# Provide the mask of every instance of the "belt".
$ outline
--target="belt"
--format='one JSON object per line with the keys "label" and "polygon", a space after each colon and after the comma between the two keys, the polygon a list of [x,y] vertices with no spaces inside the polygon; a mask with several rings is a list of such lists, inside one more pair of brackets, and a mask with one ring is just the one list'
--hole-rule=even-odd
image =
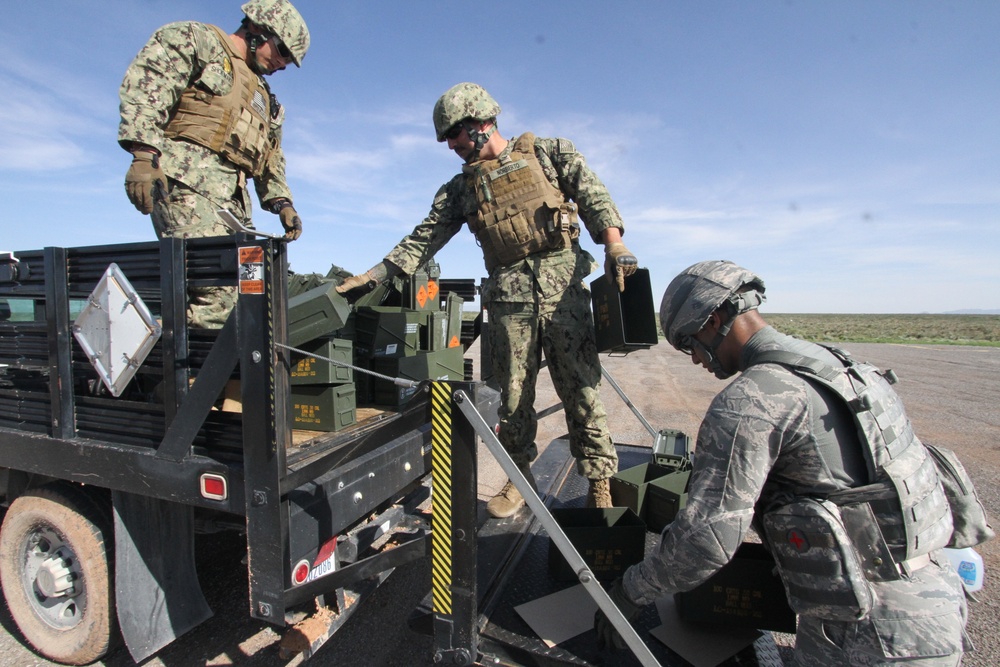
{"label": "belt", "polygon": [[901,574],[908,576],[930,564],[930,554],[923,554],[923,555],[915,557],[897,564]]}

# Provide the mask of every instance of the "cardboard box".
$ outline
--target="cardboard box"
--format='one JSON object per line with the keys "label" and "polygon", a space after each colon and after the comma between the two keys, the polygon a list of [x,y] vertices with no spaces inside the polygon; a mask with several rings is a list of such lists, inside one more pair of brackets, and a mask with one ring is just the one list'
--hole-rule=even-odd
{"label": "cardboard box", "polygon": [[[644,524],[631,509],[623,507],[608,508],[559,508],[551,510],[553,515],[567,536],[598,580],[609,583],[621,575],[630,565],[640,562],[644,556],[646,528]],[[572,571],[561,552],[549,541],[548,563],[550,575],[557,581],[578,581],[578,576]]]}
{"label": "cardboard box", "polygon": [[[353,369],[316,358],[292,353],[292,366],[290,370],[290,381],[292,385],[320,385],[341,384],[353,382]],[[348,364],[353,364],[353,343],[348,340],[330,338],[302,344],[300,350]]]}
{"label": "cardboard box", "polygon": [[626,507],[631,509],[640,520],[645,520],[647,492],[648,486],[651,481],[669,474],[672,469],[649,463],[622,470],[611,477],[609,482],[612,501],[615,507]]}
{"label": "cardboard box", "polygon": [[626,353],[640,349],[647,349],[658,342],[658,332],[654,311],[650,278],[648,269],[637,269],[635,273],[625,279],[625,292],[619,292],[617,286],[610,284],[603,275],[591,282],[591,287],[596,339],[599,352],[619,352]]}
{"label": "cardboard box", "polygon": [[293,422],[295,428],[320,431],[338,431],[356,422],[356,397],[354,383],[338,385],[299,385],[291,387]]}
{"label": "cardboard box", "polygon": [[796,628],[795,615],[788,605],[784,587],[780,578],[776,573],[774,560],[761,543],[743,543],[731,561],[707,581],[695,589],[675,595],[676,606],[681,619],[688,621],[790,633],[794,633]]}

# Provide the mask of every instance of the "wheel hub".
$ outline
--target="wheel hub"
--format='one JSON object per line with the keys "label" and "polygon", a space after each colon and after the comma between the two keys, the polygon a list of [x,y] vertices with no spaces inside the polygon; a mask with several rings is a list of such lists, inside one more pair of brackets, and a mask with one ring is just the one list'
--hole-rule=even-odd
{"label": "wheel hub", "polygon": [[42,594],[48,597],[59,597],[73,594],[73,575],[66,562],[62,557],[56,555],[42,562],[36,575],[35,583]]}

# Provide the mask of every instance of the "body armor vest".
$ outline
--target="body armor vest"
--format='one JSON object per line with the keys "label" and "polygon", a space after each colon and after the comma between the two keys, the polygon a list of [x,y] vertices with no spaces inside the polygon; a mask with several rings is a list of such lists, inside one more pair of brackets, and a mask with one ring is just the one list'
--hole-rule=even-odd
{"label": "body armor vest", "polygon": [[164,131],[166,137],[172,139],[181,138],[203,146],[219,154],[252,176],[259,176],[276,144],[270,129],[273,102],[266,84],[235,51],[226,32],[215,26],[211,26],[218,34],[227,54],[225,64],[231,66],[232,84],[228,94],[217,95],[195,84],[183,92],[173,115]]}
{"label": "body armor vest", "polygon": [[575,205],[567,201],[561,192],[546,177],[534,151],[534,134],[526,133],[509,143],[497,159],[477,161],[463,168],[470,186],[475,193],[479,209],[467,220],[482,249],[487,270],[510,264],[539,251],[568,248],[580,234]]}
{"label": "body armor vest", "polygon": [[870,364],[856,362],[840,349],[828,348],[845,366],[835,369],[815,359],[777,349],[759,353],[753,363],[778,363],[807,380],[821,383],[847,404],[854,418],[871,482],[867,485],[830,494],[825,497],[799,499],[764,515],[765,528],[789,595],[790,602],[797,612],[835,620],[855,620],[867,615],[872,596],[867,582],[899,579],[908,561],[948,545],[953,529],[952,515],[933,458],[914,433],[898,395],[890,388],[891,371],[884,374]]}

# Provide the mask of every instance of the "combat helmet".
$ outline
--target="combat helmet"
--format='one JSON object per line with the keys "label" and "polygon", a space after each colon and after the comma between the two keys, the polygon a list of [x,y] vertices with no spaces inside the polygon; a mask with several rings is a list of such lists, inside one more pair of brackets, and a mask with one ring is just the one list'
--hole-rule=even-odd
{"label": "combat helmet", "polygon": [[485,121],[496,117],[501,111],[501,107],[485,89],[477,84],[465,82],[453,86],[440,97],[434,106],[433,115],[434,128],[439,142],[445,141],[445,133],[456,124],[470,118],[479,121]]}
{"label": "combat helmet", "polygon": [[[711,260],[697,263],[684,270],[671,281],[663,296],[659,312],[661,328],[670,345],[690,355],[693,347],[699,347],[709,357],[711,370],[720,378],[729,377],[732,373],[721,369],[718,365],[716,350],[730,330],[734,318],[741,313],[757,308],[764,300],[765,283],[759,276],[729,261],[721,260]],[[706,347],[693,338],[705,325],[718,308],[724,308],[729,317],[711,344]]]}
{"label": "combat helmet", "polygon": [[288,49],[296,66],[301,67],[301,63],[305,56],[310,44],[310,35],[307,25],[298,10],[287,0],[250,0],[241,7],[247,18],[254,23],[266,29],[278,38]]}

